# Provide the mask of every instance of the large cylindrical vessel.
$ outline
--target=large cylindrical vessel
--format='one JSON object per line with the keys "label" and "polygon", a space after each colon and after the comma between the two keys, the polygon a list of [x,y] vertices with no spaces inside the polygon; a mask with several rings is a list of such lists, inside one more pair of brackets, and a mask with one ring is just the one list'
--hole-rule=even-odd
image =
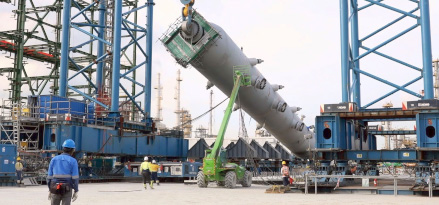
{"label": "large cylindrical vessel", "polygon": [[161,38],[164,44],[179,63],[185,67],[190,64],[209,80],[209,84],[217,86],[225,95],[230,96],[233,86],[234,80],[233,76],[236,69],[240,69],[252,84],[249,86],[240,87],[237,103],[253,118],[259,123],[259,127],[263,127],[266,129],[297,156],[304,158],[308,158],[307,149],[314,148],[314,143],[313,134],[300,119],[295,112],[300,108],[293,106],[289,106],[276,91],[283,87],[278,85],[272,84],[258,71],[255,65],[262,62],[260,59],[248,58],[220,26],[208,22],[198,13],[194,13],[194,18],[189,25],[187,21],[177,22],[181,25],[174,28],[178,29],[172,30]]}

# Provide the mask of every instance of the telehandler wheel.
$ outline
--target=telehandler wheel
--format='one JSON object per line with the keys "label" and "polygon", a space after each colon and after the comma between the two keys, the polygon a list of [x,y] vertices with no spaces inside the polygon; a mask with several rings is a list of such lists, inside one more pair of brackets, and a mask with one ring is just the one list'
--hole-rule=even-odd
{"label": "telehandler wheel", "polygon": [[245,171],[243,179],[241,183],[242,186],[245,187],[250,187],[252,183],[252,173],[248,171]]}
{"label": "telehandler wheel", "polygon": [[197,175],[197,183],[198,187],[202,188],[206,188],[208,184],[208,183],[205,178],[205,176],[203,172],[204,171],[199,171]]}
{"label": "telehandler wheel", "polygon": [[235,172],[233,171],[229,171],[226,173],[225,180],[225,187],[231,189],[235,188],[236,186],[237,177]]}

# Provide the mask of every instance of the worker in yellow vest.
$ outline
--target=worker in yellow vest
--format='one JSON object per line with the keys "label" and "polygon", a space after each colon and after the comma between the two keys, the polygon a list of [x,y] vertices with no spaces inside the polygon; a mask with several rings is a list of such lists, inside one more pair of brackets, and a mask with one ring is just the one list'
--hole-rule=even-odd
{"label": "worker in yellow vest", "polygon": [[150,169],[149,171],[150,165],[150,161],[149,163],[148,158],[146,155],[144,158],[144,162],[142,162],[140,166],[140,170],[143,180],[144,185],[144,189],[147,189],[147,181],[149,184],[150,178]]}
{"label": "worker in yellow vest", "polygon": [[19,157],[17,157],[17,161],[15,165],[16,172],[17,178],[17,183],[21,184],[23,179],[23,173],[22,175],[23,168],[23,164],[21,162],[21,158]]}
{"label": "worker in yellow vest", "polygon": [[149,169],[151,173],[151,178],[150,185],[151,189],[155,189],[153,187],[153,183],[156,183],[156,180],[158,183],[158,177],[157,173],[159,168],[159,166],[154,159],[153,161],[152,159],[152,163],[150,165]]}

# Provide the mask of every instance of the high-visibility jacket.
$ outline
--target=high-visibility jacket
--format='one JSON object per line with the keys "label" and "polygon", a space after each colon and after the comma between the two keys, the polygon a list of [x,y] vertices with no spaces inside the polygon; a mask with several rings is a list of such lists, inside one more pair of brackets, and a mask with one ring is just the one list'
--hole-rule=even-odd
{"label": "high-visibility jacket", "polygon": [[78,166],[77,160],[66,153],[57,156],[52,159],[49,165],[48,174],[47,181],[48,179],[48,185],[50,188],[50,182],[56,182],[69,183],[73,189],[77,192],[78,192],[79,177]]}
{"label": "high-visibility jacket", "polygon": [[159,165],[155,164],[153,164],[151,163],[149,167],[150,171],[153,172],[157,172],[159,168]]}
{"label": "high-visibility jacket", "polygon": [[20,162],[16,162],[15,167],[16,171],[22,171],[23,169],[23,164]]}
{"label": "high-visibility jacket", "polygon": [[140,166],[141,171],[148,170],[149,170],[150,164],[150,162],[142,162]]}

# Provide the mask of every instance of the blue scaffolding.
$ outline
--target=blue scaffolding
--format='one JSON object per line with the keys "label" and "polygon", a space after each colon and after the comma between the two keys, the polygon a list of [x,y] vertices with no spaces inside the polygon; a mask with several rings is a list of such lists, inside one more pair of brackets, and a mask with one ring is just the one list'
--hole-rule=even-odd
{"label": "blue scaffolding", "polygon": [[[67,97],[69,89],[109,111],[112,116],[119,116],[120,97],[119,88],[121,88],[129,100],[144,116],[145,121],[150,118],[151,84],[152,31],[153,21],[153,8],[154,4],[153,0],[148,0],[143,6],[132,5],[128,2],[120,0],[106,0],[94,1],[87,6],[81,6],[77,0],[64,0],[63,16],[60,75],[60,97]],[[79,62],[73,58],[73,53],[76,53],[78,48],[88,45],[92,46],[93,42],[97,42],[97,56],[92,62],[85,66],[80,66]],[[111,69],[111,104],[103,103],[101,99],[104,91],[104,64],[110,61],[108,68]],[[87,82],[95,88],[94,95],[90,95],[83,92],[70,83],[74,79],[79,75],[83,76]],[[137,18],[132,22],[129,17],[134,13],[137,17],[137,12],[143,10],[147,10],[147,23],[146,27],[137,24]],[[126,51],[133,48],[134,56],[130,66],[121,70],[121,57],[126,56]],[[145,65],[145,80],[140,82],[135,78],[135,71]],[[89,39],[73,39],[71,35],[71,30],[76,30],[90,37]],[[95,10],[99,12],[99,20],[96,22],[87,17],[86,13]],[[124,79],[134,84],[131,92],[121,84],[121,79]],[[91,71],[96,65],[96,80],[93,82],[91,78],[85,74]],[[77,67],[78,71],[69,77],[68,68],[71,64]],[[143,109],[135,99],[144,94],[144,106]],[[142,59],[139,62],[135,56],[137,49],[141,51]],[[125,45],[122,45],[124,36],[130,39]],[[82,16],[86,21],[85,23],[78,20],[77,16]],[[140,86],[142,89],[136,93],[134,85]],[[72,11],[75,7],[78,11],[72,15]],[[106,47],[110,49],[105,50]]]}
{"label": "blue scaffolding", "polygon": [[[407,0],[414,3],[415,8],[409,11],[405,11],[383,3],[382,0],[364,0],[369,3],[360,7],[358,5],[358,0],[340,0],[340,21],[341,43],[341,65],[342,87],[342,102],[355,102],[360,109],[365,109],[385,98],[399,91],[403,91],[417,97],[424,99],[433,99],[433,83],[432,60],[430,25],[429,0]],[[419,76],[414,77],[413,80],[401,85],[389,81],[381,77],[368,72],[364,69],[360,69],[361,62],[367,60],[363,58],[372,53],[420,72]],[[422,68],[410,64],[401,59],[396,58],[377,50],[415,29],[420,26],[421,27],[422,49]],[[373,6],[377,6],[385,8],[393,12],[400,13],[401,16],[365,36],[360,38],[358,29],[359,25],[358,16],[359,12]],[[361,82],[360,78],[361,74],[369,77],[375,80],[395,88],[391,92],[379,97],[363,106],[361,100]],[[409,18],[414,19],[414,24],[410,26],[402,32],[396,34],[390,38],[371,48],[365,45],[366,40],[385,30],[405,18]],[[424,82],[424,96],[407,88],[410,85],[420,80],[422,78]],[[412,14],[419,10],[421,15]],[[364,52],[360,53],[361,48]]]}

